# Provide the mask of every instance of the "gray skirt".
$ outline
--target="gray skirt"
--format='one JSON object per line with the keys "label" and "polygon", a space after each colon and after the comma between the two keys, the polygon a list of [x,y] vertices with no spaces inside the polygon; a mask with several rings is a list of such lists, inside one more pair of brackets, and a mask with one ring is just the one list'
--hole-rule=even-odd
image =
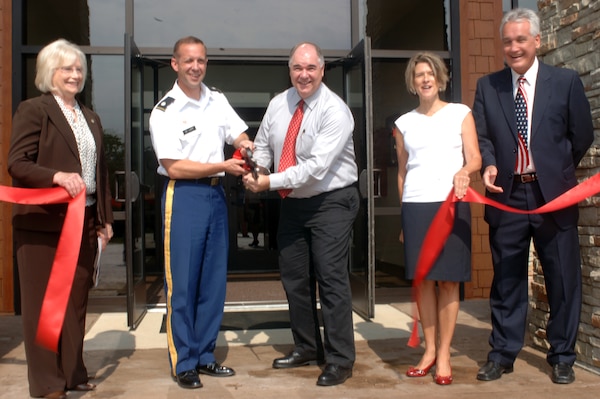
{"label": "gray skirt", "polygon": [[[463,282],[471,280],[471,219],[470,204],[466,202],[457,202],[453,229],[442,251],[427,275],[426,280]],[[442,203],[438,202],[435,203],[403,203],[401,216],[404,239],[405,265],[406,279],[413,280],[419,256],[426,233],[435,215]]]}

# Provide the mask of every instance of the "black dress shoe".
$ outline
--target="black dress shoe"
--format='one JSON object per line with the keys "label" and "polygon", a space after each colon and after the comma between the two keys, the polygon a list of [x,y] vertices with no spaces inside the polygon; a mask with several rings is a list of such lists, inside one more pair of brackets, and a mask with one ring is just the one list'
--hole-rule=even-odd
{"label": "black dress shoe", "polygon": [[551,379],[553,383],[560,384],[569,384],[575,381],[575,376],[572,365],[563,362],[559,362],[553,366],[552,374]]}
{"label": "black dress shoe", "polygon": [[287,356],[280,358],[275,359],[273,362],[272,367],[278,369],[287,368],[291,368],[305,366],[317,362],[316,356],[312,355],[312,356],[300,353],[296,351],[291,351]]}
{"label": "black dress shoe", "polygon": [[477,379],[483,381],[490,381],[498,379],[504,374],[513,373],[513,365],[505,366],[493,361],[488,361],[484,366],[480,368],[477,375]]}
{"label": "black dress shoe", "polygon": [[179,373],[174,379],[180,387],[187,389],[192,389],[201,388],[202,384],[198,375],[197,371],[194,369]]}
{"label": "black dress shoe", "polygon": [[343,367],[336,364],[327,364],[321,375],[319,376],[317,381],[317,385],[322,386],[331,386],[341,384],[345,381],[352,376],[352,369]]}
{"label": "black dress shoe", "polygon": [[203,366],[198,366],[196,370],[199,374],[203,374],[218,377],[227,377],[235,375],[235,371],[231,368],[223,366],[218,363],[214,362]]}

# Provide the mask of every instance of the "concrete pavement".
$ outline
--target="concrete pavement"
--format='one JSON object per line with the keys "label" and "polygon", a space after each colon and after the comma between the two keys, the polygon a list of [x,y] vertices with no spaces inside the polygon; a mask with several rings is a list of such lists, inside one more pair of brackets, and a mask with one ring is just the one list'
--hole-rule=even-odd
{"label": "concrete pavement", "polygon": [[[576,381],[569,385],[556,385],[549,380],[550,369],[542,352],[529,346],[524,348],[515,364],[515,371],[494,382],[479,382],[475,377],[478,369],[485,361],[488,349],[487,340],[490,329],[488,301],[470,300],[462,303],[453,345],[452,361],[454,380],[451,386],[437,386],[431,377],[409,378],[404,375],[407,367],[416,363],[422,352],[421,348],[412,349],[406,345],[409,334],[411,305],[407,303],[377,305],[375,319],[368,323],[355,315],[355,330],[357,357],[353,377],[341,386],[319,387],[314,384],[321,370],[315,365],[289,370],[271,369],[271,361],[292,349],[291,334],[283,321],[274,320],[282,317],[281,309],[256,309],[245,314],[243,309],[228,309],[223,323],[233,326],[220,334],[216,353],[218,360],[236,370],[237,375],[229,378],[202,377],[203,388],[195,390],[182,390],[170,379],[165,334],[161,332],[163,310],[159,308],[150,311],[136,331],[128,331],[124,313],[89,313],[84,356],[92,379],[99,386],[92,393],[68,392],[68,398],[164,398],[183,399],[190,398],[233,399],[360,398],[484,398],[537,399],[555,397],[575,399],[597,397],[600,387],[600,376],[579,367],[575,367]],[[20,316],[2,315],[0,321],[0,398],[28,398],[25,355],[21,335]],[[238,322],[246,327],[240,328],[233,325]]]}

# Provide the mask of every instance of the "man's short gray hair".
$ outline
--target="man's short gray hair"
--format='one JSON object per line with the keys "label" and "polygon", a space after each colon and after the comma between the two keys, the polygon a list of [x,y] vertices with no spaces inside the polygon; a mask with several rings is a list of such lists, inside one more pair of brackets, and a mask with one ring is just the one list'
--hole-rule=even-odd
{"label": "man's short gray hair", "polygon": [[536,12],[530,9],[524,8],[516,8],[506,13],[503,17],[501,21],[500,30],[500,34],[502,37],[503,29],[506,23],[511,22],[518,22],[529,21],[530,25],[530,32],[531,36],[536,36],[540,34],[540,21],[539,17]]}

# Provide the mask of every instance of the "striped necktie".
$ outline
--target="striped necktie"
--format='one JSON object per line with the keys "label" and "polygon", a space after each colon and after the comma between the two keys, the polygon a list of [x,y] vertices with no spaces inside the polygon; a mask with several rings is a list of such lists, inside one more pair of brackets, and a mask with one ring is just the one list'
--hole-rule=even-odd
{"label": "striped necktie", "polygon": [[515,106],[516,122],[518,134],[518,145],[517,164],[515,168],[516,173],[519,174],[523,173],[530,163],[528,136],[528,120],[527,99],[526,92],[524,88],[524,84],[526,80],[524,76],[520,76],[518,80],[518,86],[515,101]]}

